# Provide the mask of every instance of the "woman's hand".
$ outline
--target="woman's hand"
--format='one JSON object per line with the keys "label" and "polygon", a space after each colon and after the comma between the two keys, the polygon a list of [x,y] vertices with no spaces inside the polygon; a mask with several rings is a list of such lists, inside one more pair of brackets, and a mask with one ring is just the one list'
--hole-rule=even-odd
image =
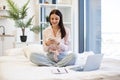
{"label": "woman's hand", "polygon": [[48,46],[52,44],[59,44],[57,43],[59,42],[54,39],[50,39],[52,38],[48,39],[48,41],[46,43],[47,47]]}
{"label": "woman's hand", "polygon": [[60,43],[60,42],[54,39],[53,41],[52,39],[53,43],[54,44],[59,45]]}

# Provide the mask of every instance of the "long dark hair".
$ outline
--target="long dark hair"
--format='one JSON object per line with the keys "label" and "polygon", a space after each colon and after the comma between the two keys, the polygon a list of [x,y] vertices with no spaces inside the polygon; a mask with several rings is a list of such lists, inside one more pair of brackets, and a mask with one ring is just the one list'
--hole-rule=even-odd
{"label": "long dark hair", "polygon": [[[61,34],[61,39],[65,37],[66,33],[65,28],[63,22],[63,17],[61,12],[57,9],[53,9],[50,13],[49,18],[49,22],[50,20],[50,16],[53,14],[55,14],[59,16],[60,18],[59,24],[58,24],[60,28]],[[51,22],[50,23],[51,25]]]}

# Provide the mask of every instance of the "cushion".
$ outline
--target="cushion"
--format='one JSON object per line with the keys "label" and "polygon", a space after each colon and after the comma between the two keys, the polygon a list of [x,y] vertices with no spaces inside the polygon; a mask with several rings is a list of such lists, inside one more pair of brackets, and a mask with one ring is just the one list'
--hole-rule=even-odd
{"label": "cushion", "polygon": [[37,44],[33,44],[29,45],[23,48],[25,49],[23,49],[25,57],[27,57],[29,60],[31,53],[38,53],[44,55],[48,54],[43,50],[43,45]]}
{"label": "cushion", "polygon": [[5,51],[5,55],[10,56],[23,55],[24,55],[24,53],[23,48],[11,48],[13,49],[8,49]]}
{"label": "cushion", "polygon": [[94,55],[94,52],[90,51],[89,52],[85,52],[76,54],[77,56],[76,63],[74,64],[79,65],[84,65],[86,62],[88,56],[90,55]]}

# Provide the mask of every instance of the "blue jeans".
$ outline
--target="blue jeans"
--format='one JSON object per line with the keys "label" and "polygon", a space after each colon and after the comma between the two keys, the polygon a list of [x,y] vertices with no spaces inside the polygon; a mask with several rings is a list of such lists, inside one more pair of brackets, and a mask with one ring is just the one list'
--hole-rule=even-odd
{"label": "blue jeans", "polygon": [[71,53],[66,55],[66,53],[61,53],[57,56],[58,58],[58,62],[56,62],[52,59],[55,59],[53,58],[54,54],[52,53],[48,53],[47,56],[37,53],[32,53],[30,57],[31,62],[37,65],[42,66],[54,66],[63,67],[71,65],[74,65],[76,60],[76,58],[75,54]]}

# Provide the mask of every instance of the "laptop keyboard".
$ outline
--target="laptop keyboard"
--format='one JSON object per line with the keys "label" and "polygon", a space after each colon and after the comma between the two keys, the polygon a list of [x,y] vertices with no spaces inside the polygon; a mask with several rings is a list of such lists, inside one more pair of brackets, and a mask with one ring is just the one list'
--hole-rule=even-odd
{"label": "laptop keyboard", "polygon": [[81,66],[76,66],[69,69],[76,71],[83,71],[84,69],[84,67],[80,65]]}

